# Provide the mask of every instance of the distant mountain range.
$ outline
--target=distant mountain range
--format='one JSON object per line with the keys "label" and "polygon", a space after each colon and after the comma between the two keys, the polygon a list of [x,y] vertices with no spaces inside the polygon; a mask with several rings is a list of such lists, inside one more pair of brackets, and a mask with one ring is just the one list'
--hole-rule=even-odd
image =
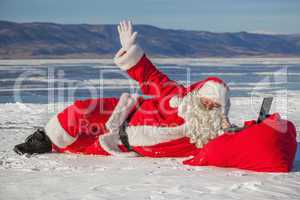
{"label": "distant mountain range", "polygon": [[[116,25],[67,24],[43,23],[19,23],[4,21],[0,21],[0,59],[46,58],[111,58],[120,47]],[[147,25],[136,25],[135,28],[139,33],[139,42],[148,54],[155,57],[242,57],[255,56],[259,57],[266,56],[300,56],[300,34],[286,35],[272,35],[242,32],[232,33],[216,33],[204,31],[173,30],[169,29],[163,29]]]}

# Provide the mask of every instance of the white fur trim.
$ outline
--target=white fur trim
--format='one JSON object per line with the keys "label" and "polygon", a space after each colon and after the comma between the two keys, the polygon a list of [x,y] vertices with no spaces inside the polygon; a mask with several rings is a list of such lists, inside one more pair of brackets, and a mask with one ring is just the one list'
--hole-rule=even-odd
{"label": "white fur trim", "polygon": [[117,53],[114,59],[116,65],[120,67],[120,69],[124,71],[128,70],[137,64],[144,54],[144,51],[137,45],[133,45],[127,50],[129,51],[125,51],[125,50],[121,48]]}
{"label": "white fur trim", "polygon": [[122,153],[118,146],[120,144],[119,133],[119,128],[126,119],[128,116],[130,112],[136,104],[137,100],[135,99],[137,98],[132,96],[127,93],[123,93],[125,94],[122,94],[117,105],[114,110],[106,124],[106,127],[109,131],[110,132],[100,136],[99,137],[99,142],[102,148],[107,152],[112,155],[123,156],[128,157],[136,156],[137,154],[133,152],[127,153]]}
{"label": "white fur trim", "polygon": [[121,151],[118,145],[120,144],[119,136],[118,132],[110,132],[106,134],[103,134],[105,135],[99,137],[99,143],[100,145],[105,151],[111,155],[122,157],[134,157],[138,156],[138,154],[134,152],[126,152],[126,153]]}
{"label": "white fur trim", "polygon": [[128,135],[129,143],[130,145],[135,146],[149,146],[161,143],[166,142],[184,137],[186,136],[184,134],[185,130],[185,126],[181,125],[183,126],[171,127],[165,127],[145,126],[130,126],[126,128],[126,131]]}
{"label": "white fur trim", "polygon": [[50,139],[52,143],[61,148],[65,147],[71,144],[76,141],[77,137],[75,137],[75,138],[71,136],[62,128],[57,116],[55,116],[51,118],[45,127],[45,131],[47,135]]}

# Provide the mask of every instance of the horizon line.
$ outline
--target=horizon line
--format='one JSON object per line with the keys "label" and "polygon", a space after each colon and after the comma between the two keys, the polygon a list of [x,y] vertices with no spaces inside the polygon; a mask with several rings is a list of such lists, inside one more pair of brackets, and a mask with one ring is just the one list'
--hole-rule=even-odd
{"label": "horizon line", "polygon": [[[137,23],[139,24],[133,24],[136,26],[150,26],[161,29],[179,31],[197,31],[201,32],[218,33],[247,33],[252,34],[271,35],[299,35],[300,33],[300,32],[294,33],[278,33],[270,31],[258,30],[251,31],[247,30],[233,31],[232,32],[228,31],[221,32],[217,31],[203,30],[197,29],[199,30],[193,29],[185,29],[177,28],[179,29],[173,28],[167,28],[151,24],[143,24]],[[62,22],[46,21],[20,21],[4,20],[0,19],[0,22],[4,22],[20,24],[28,24],[33,23],[48,24],[67,25],[110,25],[117,26],[118,24],[119,23],[114,24],[110,23],[102,23],[104,24],[96,23],[79,23],[81,22],[75,23],[66,23]]]}

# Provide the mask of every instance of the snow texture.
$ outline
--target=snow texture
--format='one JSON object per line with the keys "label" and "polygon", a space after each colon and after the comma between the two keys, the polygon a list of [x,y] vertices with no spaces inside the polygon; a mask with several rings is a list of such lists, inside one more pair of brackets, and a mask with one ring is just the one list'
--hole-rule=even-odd
{"label": "snow texture", "polygon": [[[227,169],[212,167],[197,167],[185,166],[180,163],[184,159],[165,158],[161,159],[141,158],[123,158],[66,154],[48,154],[28,156],[19,156],[12,151],[13,146],[20,142],[38,126],[43,126],[52,115],[62,109],[66,105],[50,104],[33,104],[9,103],[0,105],[0,135],[1,139],[0,152],[0,199],[107,199],[199,199],[285,199],[300,199],[300,162],[297,161],[293,172],[287,174],[257,173],[234,169]],[[255,109],[244,109],[250,103],[245,97],[232,98],[232,110],[230,114],[232,121],[237,123],[247,119],[251,119],[257,116],[256,107],[259,107],[260,99],[251,99]],[[292,108],[287,116],[297,122],[299,128],[299,114],[295,113],[295,108],[299,106],[299,95],[289,99]]]}

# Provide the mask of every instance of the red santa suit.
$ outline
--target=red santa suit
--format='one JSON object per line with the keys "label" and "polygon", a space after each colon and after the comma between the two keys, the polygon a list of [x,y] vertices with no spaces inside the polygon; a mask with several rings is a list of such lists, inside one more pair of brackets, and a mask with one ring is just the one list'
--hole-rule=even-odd
{"label": "red santa suit", "polygon": [[[146,56],[141,48],[137,45],[133,45],[126,53],[122,49],[116,54],[115,63],[133,79],[137,81],[143,94],[152,97],[146,99],[127,94],[123,94],[120,98],[107,98],[91,99],[75,101],[75,103],[53,117],[48,123],[45,128],[47,134],[53,143],[53,149],[58,152],[66,152],[103,155],[119,155],[134,156],[138,154],[153,157],[180,157],[192,155],[197,149],[196,145],[191,143],[191,139],[185,134],[185,130],[189,128],[186,115],[180,115],[181,111],[187,111],[192,109],[187,102],[194,97],[208,97],[221,105],[222,113],[226,116],[228,112],[229,106],[228,88],[222,80],[216,77],[210,77],[186,87],[177,83],[169,78],[155,67]],[[126,120],[128,120],[128,126],[126,129],[129,143],[135,152],[127,152],[126,148],[121,143],[118,135],[120,126]],[[200,143],[203,145],[218,135],[217,132],[215,135],[204,138]]]}

